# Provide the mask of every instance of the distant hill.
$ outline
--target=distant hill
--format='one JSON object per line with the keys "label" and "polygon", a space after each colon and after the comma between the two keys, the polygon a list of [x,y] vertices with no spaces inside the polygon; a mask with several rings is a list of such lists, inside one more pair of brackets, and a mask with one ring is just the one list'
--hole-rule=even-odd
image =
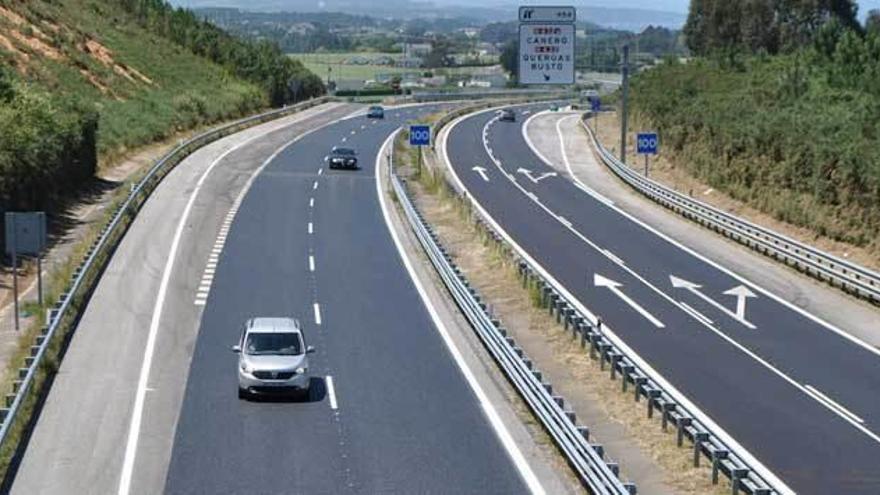
{"label": "distant hill", "polygon": [[[356,15],[366,15],[404,19],[419,17],[424,19],[454,17],[471,18],[476,23],[483,23],[516,20],[518,7],[514,4],[484,3],[480,7],[467,5],[464,0],[451,0],[442,5],[432,1],[398,0],[365,1],[359,0],[172,0],[173,4],[196,8],[213,7],[232,7],[252,11],[275,12],[339,12]],[[686,14],[673,12],[645,9],[602,7],[590,5],[585,2],[573,2],[578,8],[578,19],[611,28],[638,32],[649,25],[680,29],[686,20]],[[451,2],[459,5],[450,6]]]}

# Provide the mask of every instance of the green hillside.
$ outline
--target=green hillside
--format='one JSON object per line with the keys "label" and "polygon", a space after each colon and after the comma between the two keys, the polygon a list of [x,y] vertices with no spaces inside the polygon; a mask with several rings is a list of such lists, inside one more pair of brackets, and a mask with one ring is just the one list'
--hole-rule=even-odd
{"label": "green hillside", "polygon": [[179,131],[247,114],[272,105],[279,105],[324,93],[320,80],[298,63],[282,55],[275,45],[238,40],[184,10],[172,8],[161,0],[0,0],[0,209],[51,207],[53,200],[93,174],[98,161],[107,161],[132,148],[170,136]]}
{"label": "green hillside", "polygon": [[[672,60],[637,76],[632,83],[632,102],[637,122],[660,131],[667,155],[694,176],[744,202],[783,221],[811,229],[817,234],[880,252],[880,153],[876,144],[880,130],[880,23],[862,28],[855,24],[853,2],[842,2],[849,17],[812,9],[805,1],[803,9],[767,13],[767,25],[754,23],[754,16],[694,16],[696,8],[706,8],[712,0],[693,1],[688,42],[693,53],[704,54],[684,64]],[[733,8],[719,0],[716,9]],[[723,27],[708,25],[710,21],[727,23]],[[759,37],[752,29],[758,27],[764,28]],[[799,19],[818,19],[813,25]]]}

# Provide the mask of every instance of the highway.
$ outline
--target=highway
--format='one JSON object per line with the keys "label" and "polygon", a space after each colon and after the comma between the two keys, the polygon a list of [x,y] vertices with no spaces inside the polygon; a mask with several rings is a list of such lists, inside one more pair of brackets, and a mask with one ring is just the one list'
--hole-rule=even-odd
{"label": "highway", "polygon": [[[435,325],[436,312],[429,311],[401,259],[382,214],[374,172],[380,146],[405,122],[445,107],[432,105],[388,109],[385,120],[367,120],[355,105],[329,104],[230,136],[197,151],[168,175],[136,218],[97,287],[63,362],[7,491],[24,494],[108,493],[131,494],[257,493],[261,494],[420,493],[545,493],[526,458],[499,416],[496,391],[479,389],[486,377],[476,378]],[[235,354],[230,351],[248,317],[289,315],[301,319],[307,343],[318,349],[310,358],[313,391],[307,401],[238,399]],[[323,159],[333,145],[350,146],[358,151],[361,170],[328,170]],[[511,419],[508,405],[502,416]]]}
{"label": "highway", "polygon": [[[374,175],[375,157],[388,134],[416,113],[390,112],[385,121],[367,121],[363,116],[333,124],[308,135],[269,160],[252,185],[233,220],[218,262],[201,322],[167,479],[166,493],[442,493],[450,490],[461,493],[523,493],[527,489],[485,418],[478,402],[453,362],[398,257],[379,208]],[[255,315],[296,315],[304,322],[307,341],[318,349],[312,360],[313,388],[311,402],[295,404],[237,400],[234,361],[228,347],[237,341],[243,321]],[[322,158],[336,144],[357,149],[362,169],[355,171],[327,170]]]}
{"label": "highway", "polygon": [[541,160],[527,143],[522,127],[527,118],[548,105],[518,106],[516,122],[498,122],[495,111],[483,111],[456,121],[441,145],[457,180],[504,232],[582,304],[603,319],[605,331],[619,339],[786,484],[797,493],[880,494],[880,356],[877,349],[864,344],[831,326],[629,217],[584,185],[576,184]]}

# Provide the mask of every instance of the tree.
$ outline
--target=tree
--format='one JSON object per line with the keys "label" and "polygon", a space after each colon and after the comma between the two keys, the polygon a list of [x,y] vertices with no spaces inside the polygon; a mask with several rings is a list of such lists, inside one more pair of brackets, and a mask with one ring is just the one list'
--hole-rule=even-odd
{"label": "tree", "polygon": [[448,67],[454,64],[451,54],[452,50],[452,44],[446,37],[436,37],[431,42],[431,51],[426,57],[424,63],[426,67],[431,68]]}
{"label": "tree", "polygon": [[871,33],[880,33],[880,10],[876,9],[873,9],[868,11],[865,23],[865,28],[866,32]]}
{"label": "tree", "polygon": [[500,63],[503,69],[515,80],[518,76],[518,41],[514,39],[507,42],[503,47],[500,57]]}
{"label": "tree", "polygon": [[773,53],[793,51],[812,41],[824,24],[835,19],[845,27],[860,33],[861,29],[856,17],[857,7],[854,0],[692,0],[684,31],[688,48],[695,54],[704,55],[715,52],[747,51],[752,53],[761,52]]}

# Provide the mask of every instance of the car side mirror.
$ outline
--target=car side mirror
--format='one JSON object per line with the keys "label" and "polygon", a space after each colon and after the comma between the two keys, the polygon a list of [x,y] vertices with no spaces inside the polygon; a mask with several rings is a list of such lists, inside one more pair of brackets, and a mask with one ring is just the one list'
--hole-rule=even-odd
{"label": "car side mirror", "polygon": [[313,347],[315,346],[308,345],[310,346],[307,346],[306,353],[313,353],[317,350]]}
{"label": "car side mirror", "polygon": [[241,348],[240,345],[235,345],[231,346],[231,351],[235,353],[239,353],[241,352]]}

